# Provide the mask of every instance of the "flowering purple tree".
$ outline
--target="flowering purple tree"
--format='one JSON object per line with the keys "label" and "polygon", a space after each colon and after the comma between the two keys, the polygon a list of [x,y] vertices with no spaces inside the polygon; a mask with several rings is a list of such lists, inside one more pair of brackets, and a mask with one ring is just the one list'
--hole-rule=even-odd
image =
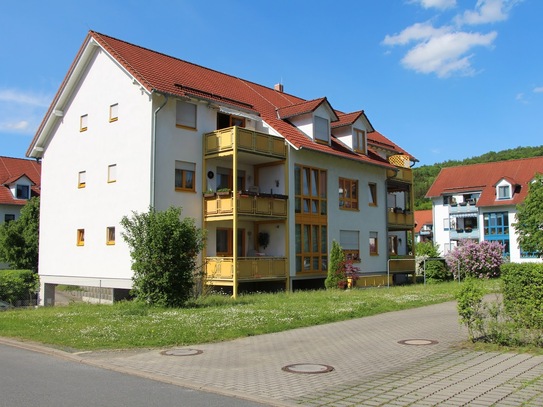
{"label": "flowering purple tree", "polygon": [[472,241],[461,241],[457,247],[456,247],[445,256],[446,262],[450,270],[457,279],[460,272],[460,277],[464,277],[469,276],[479,278],[490,278],[499,277],[500,267],[503,262],[503,251],[504,247],[500,242],[483,241],[479,243]]}

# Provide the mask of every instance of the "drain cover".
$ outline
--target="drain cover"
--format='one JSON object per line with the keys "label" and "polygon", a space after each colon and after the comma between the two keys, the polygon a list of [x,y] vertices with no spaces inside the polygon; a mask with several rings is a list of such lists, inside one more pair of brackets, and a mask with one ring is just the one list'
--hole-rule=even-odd
{"label": "drain cover", "polygon": [[409,340],[404,340],[398,341],[399,344],[408,345],[420,346],[427,345],[433,345],[438,343],[439,342],[435,340],[423,339],[407,339]]}
{"label": "drain cover", "polygon": [[201,350],[185,348],[186,349],[175,349],[163,351],[161,353],[162,355],[171,356],[190,356],[197,355],[203,353],[203,351]]}
{"label": "drain cover", "polygon": [[325,373],[330,372],[334,370],[334,368],[330,366],[321,364],[303,363],[298,364],[294,364],[288,365],[282,368],[283,371],[294,373],[311,374]]}

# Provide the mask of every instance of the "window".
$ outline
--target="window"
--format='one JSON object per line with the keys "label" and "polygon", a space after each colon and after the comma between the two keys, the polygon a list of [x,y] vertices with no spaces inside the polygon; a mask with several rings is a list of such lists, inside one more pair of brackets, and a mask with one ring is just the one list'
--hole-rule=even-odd
{"label": "window", "polygon": [[87,114],[80,116],[80,131],[82,132],[87,130],[88,126],[88,114]]}
{"label": "window", "polygon": [[339,205],[340,209],[358,209],[358,181],[349,179],[339,178]]}
{"label": "window", "polygon": [[315,115],[314,120],[314,137],[316,141],[323,142],[327,144],[329,143],[329,135],[330,133],[329,128],[329,124],[327,119]]}
{"label": "window", "polygon": [[245,127],[246,123],[246,122],[245,118],[222,113],[218,112],[220,113],[217,113],[217,129],[221,129],[230,127],[235,126],[241,127]]}
{"label": "window", "polygon": [[30,187],[29,185],[25,185],[17,184],[16,187],[16,198],[19,199],[29,199],[30,197]]}
{"label": "window", "polygon": [[368,185],[369,193],[369,205],[372,206],[377,206],[377,184],[373,183],[369,183]]}
{"label": "window", "polygon": [[327,268],[327,171],[296,164],[295,169],[295,223],[296,272],[326,272]]}
{"label": "window", "polygon": [[4,222],[7,223],[11,222],[11,221],[15,220],[15,215],[13,214],[5,214],[4,217]]}
{"label": "window", "polygon": [[116,239],[115,232],[115,227],[107,227],[106,230],[106,244],[109,245],[115,245],[115,237]]}
{"label": "window", "polygon": [[399,240],[398,236],[394,235],[390,235],[388,236],[389,250],[389,255],[397,255],[398,253],[398,248]]}
{"label": "window", "polygon": [[[229,228],[218,228],[216,231],[216,255],[222,257],[233,257],[233,229]],[[238,256],[243,256],[245,245],[245,229],[238,229],[237,236],[237,244],[238,248],[237,253]]]}
{"label": "window", "polygon": [[179,127],[191,129],[197,129],[197,106],[194,104],[178,100],[176,104],[176,126]]}
{"label": "window", "polygon": [[80,171],[78,174],[78,188],[85,188],[86,186],[86,171]]}
{"label": "window", "polygon": [[117,121],[118,119],[118,103],[117,103],[110,106],[110,114],[109,121],[112,122]]}
{"label": "window", "polygon": [[505,236],[509,236],[508,212],[498,212],[496,213],[484,213],[484,230],[485,240],[494,240],[493,237],[498,236],[502,237]]}
{"label": "window", "polygon": [[378,255],[378,233],[376,232],[370,232],[369,241],[369,247],[370,255]]}
{"label": "window", "polygon": [[359,152],[366,153],[366,133],[364,130],[354,129],[353,142],[353,149]]}
{"label": "window", "polygon": [[85,229],[77,229],[77,246],[84,246],[85,240]]}
{"label": "window", "polygon": [[[225,189],[227,188],[231,190],[233,189],[233,170],[228,168],[221,167],[217,167],[216,182],[216,186],[217,190],[221,189]],[[237,190],[245,190],[245,170],[238,170],[237,183]]]}
{"label": "window", "polygon": [[117,178],[117,165],[115,164],[113,164],[108,166],[108,183],[111,183],[116,182]]}
{"label": "window", "polygon": [[359,231],[345,230],[340,230],[340,245],[345,255],[345,259],[349,261],[360,261],[359,250]]}
{"label": "window", "polygon": [[179,161],[175,161],[175,189],[182,191],[195,191],[195,164],[187,162]]}
{"label": "window", "polygon": [[509,185],[503,185],[498,187],[498,199],[509,199],[511,198],[510,187]]}

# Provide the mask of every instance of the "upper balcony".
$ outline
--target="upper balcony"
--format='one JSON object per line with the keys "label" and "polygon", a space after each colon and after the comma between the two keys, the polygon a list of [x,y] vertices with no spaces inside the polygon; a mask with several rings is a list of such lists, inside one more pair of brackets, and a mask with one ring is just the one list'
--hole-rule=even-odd
{"label": "upper balcony", "polygon": [[388,208],[388,216],[387,218],[389,227],[393,228],[395,227],[403,229],[407,227],[408,228],[414,228],[414,215],[412,211],[400,209],[401,208]]}
{"label": "upper balcony", "polygon": [[462,202],[458,204],[457,203],[453,203],[449,204],[449,213],[474,213],[474,217],[476,215],[478,211],[478,207],[476,206],[475,202]]}
{"label": "upper balcony", "polygon": [[287,154],[287,146],[283,138],[235,126],[218,130],[204,135],[204,156],[218,156],[231,154],[234,150],[255,154],[278,158],[279,159],[285,159]]}

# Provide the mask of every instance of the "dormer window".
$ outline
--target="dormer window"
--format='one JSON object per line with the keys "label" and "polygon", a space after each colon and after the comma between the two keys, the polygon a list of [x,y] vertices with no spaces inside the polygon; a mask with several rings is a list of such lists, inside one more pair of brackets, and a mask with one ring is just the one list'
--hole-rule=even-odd
{"label": "dormer window", "polygon": [[30,198],[30,186],[28,185],[17,184],[16,187],[16,198],[19,199],[26,199],[26,200]]}
{"label": "dormer window", "polygon": [[314,116],[314,137],[316,141],[328,144],[329,142],[329,136],[330,132],[329,125],[329,121],[326,119],[318,116]]}
{"label": "dormer window", "polygon": [[355,128],[354,130],[353,128],[353,150],[366,154],[366,133],[364,130],[360,130]]}
{"label": "dormer window", "polygon": [[502,186],[498,186],[498,199],[502,200],[503,199],[510,199],[511,197],[511,189],[510,185],[500,185]]}

